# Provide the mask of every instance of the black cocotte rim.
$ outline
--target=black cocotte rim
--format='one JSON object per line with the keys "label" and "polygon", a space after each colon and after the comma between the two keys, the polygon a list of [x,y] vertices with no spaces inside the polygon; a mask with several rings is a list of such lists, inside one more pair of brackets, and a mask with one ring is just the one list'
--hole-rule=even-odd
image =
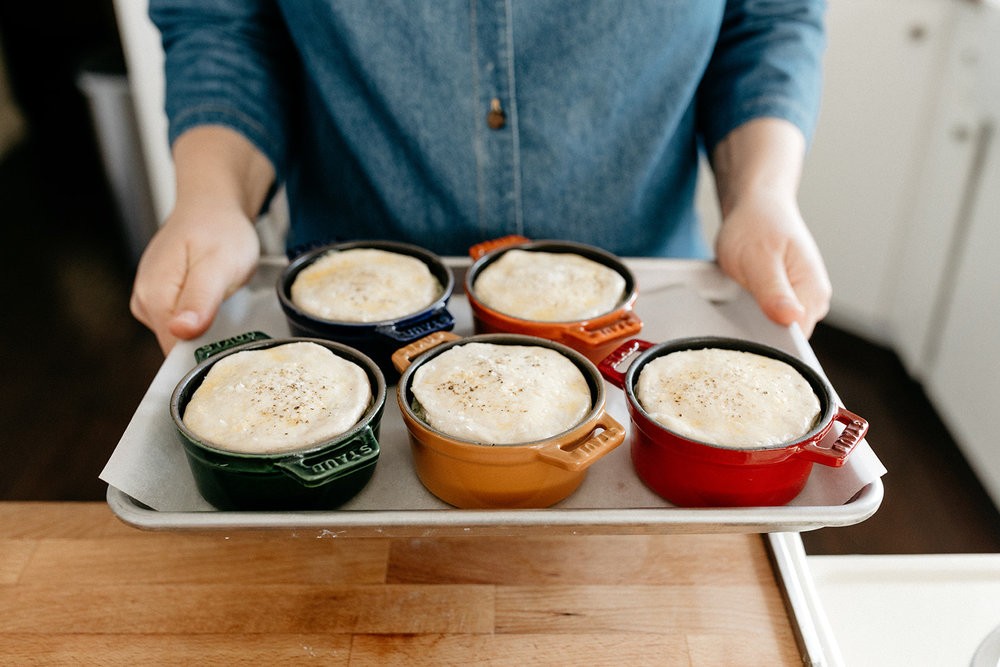
{"label": "black cocotte rim", "polygon": [[[170,402],[170,413],[175,426],[187,442],[212,460],[243,461],[250,465],[265,465],[275,461],[318,454],[353,438],[367,426],[374,428],[380,422],[384,408],[387,392],[385,379],[377,364],[366,355],[346,345],[323,339],[300,337],[272,338],[245,343],[214,355],[198,364],[181,379],[173,391]],[[331,350],[340,357],[356,363],[364,369],[371,385],[372,401],[355,426],[345,432],[319,442],[309,444],[301,448],[271,453],[238,452],[217,447],[197,436],[183,423],[183,413],[190,398],[200,385],[214,363],[237,352],[264,349],[297,342],[311,342]]]}
{"label": "black cocotte rim", "polygon": [[[454,290],[454,276],[439,256],[421,247],[403,242],[375,240],[364,240],[325,245],[311,249],[295,257],[283,270],[277,281],[277,291],[280,304],[286,315],[300,320],[330,327],[338,327],[362,329],[371,329],[388,324],[404,324],[426,318],[429,314],[444,309]],[[441,294],[434,302],[411,314],[398,318],[374,322],[356,322],[332,320],[326,319],[304,312],[291,299],[291,287],[300,272],[320,257],[333,250],[342,251],[351,249],[376,249],[414,257],[426,264],[431,272],[440,282],[443,289]]]}

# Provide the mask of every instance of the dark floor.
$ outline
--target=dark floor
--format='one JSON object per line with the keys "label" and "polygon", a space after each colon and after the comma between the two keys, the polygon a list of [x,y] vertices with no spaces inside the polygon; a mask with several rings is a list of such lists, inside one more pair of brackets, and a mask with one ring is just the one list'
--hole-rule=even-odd
{"label": "dark floor", "polygon": [[[5,305],[4,326],[0,327],[0,349],[4,349],[0,423],[6,467],[0,478],[0,500],[103,500],[106,488],[97,478],[162,360],[153,336],[131,318],[127,306],[133,266],[118,235],[119,226],[98,166],[86,172],[56,169],[34,142],[28,141],[0,162],[0,209],[3,225],[1,298]],[[941,423],[937,421],[920,387],[909,379],[894,354],[830,327],[820,326],[811,342],[845,405],[871,421],[870,441],[887,468],[885,501],[874,517],[855,526],[823,529],[803,535],[808,554],[1000,552],[1000,518]]]}
{"label": "dark floor", "polygon": [[885,499],[874,517],[854,526],[822,529],[802,536],[808,554],[996,553],[1000,551],[1000,516],[919,385],[910,379],[894,353],[831,327],[820,325],[810,342],[822,365],[845,405],[870,421],[869,441],[889,473],[884,477]]}
{"label": "dark floor", "polygon": [[[4,349],[0,390],[0,430],[7,467],[0,475],[0,499],[101,499],[107,488],[97,478],[162,360],[155,338],[129,317],[128,302],[132,269],[117,231],[117,220],[102,179],[83,173],[72,184],[37,160],[33,145],[23,145],[0,163],[0,219],[2,223],[0,302],[6,305],[0,335],[0,349]],[[48,187],[54,181],[65,187]]]}

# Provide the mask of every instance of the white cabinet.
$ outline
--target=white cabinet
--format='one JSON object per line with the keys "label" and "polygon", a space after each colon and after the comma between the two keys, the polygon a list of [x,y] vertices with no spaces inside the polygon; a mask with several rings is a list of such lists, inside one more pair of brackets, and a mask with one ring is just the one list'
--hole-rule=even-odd
{"label": "white cabinet", "polygon": [[994,131],[986,158],[979,173],[978,193],[963,222],[956,250],[955,269],[941,313],[941,327],[924,378],[928,393],[996,504],[1000,508],[1000,440],[995,412],[1000,405],[1000,139]]}
{"label": "white cabinet", "polygon": [[1000,503],[1000,453],[994,413],[1000,403],[1000,42],[1000,5],[991,12],[968,16],[969,33],[977,37],[966,44],[966,58],[975,61],[982,74],[969,96],[981,102],[983,112],[973,126],[976,155],[966,187],[965,205],[959,218],[950,249],[953,268],[940,291],[939,327],[930,342],[924,380],[929,394],[998,507]]}

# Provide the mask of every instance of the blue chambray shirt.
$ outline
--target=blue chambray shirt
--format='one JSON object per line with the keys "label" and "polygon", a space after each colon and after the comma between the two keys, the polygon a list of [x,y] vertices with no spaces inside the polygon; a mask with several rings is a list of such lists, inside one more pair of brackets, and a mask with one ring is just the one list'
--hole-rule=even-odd
{"label": "blue chambray shirt", "polygon": [[[790,120],[810,138],[819,104],[824,2],[798,0],[151,0],[151,17],[162,32],[165,50],[170,140],[198,124],[222,124],[242,133],[269,157],[287,188],[291,222],[289,247],[333,240],[390,238],[418,244],[441,254],[465,254],[472,244],[509,234],[587,242],[624,256],[708,256],[693,204],[699,149],[710,151],[730,130],[752,118],[767,116]],[[502,109],[503,125],[494,129],[486,118],[495,103]]]}

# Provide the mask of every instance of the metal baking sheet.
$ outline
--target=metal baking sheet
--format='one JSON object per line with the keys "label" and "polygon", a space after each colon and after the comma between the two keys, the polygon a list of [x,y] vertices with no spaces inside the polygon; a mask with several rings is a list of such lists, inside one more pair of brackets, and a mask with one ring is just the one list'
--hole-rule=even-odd
{"label": "metal baking sheet", "polygon": [[[882,466],[865,441],[841,469],[816,465],[802,494],[786,506],[738,508],[677,508],[648,489],[632,469],[627,442],[594,464],[578,490],[552,508],[532,510],[460,510],[445,504],[426,491],[413,471],[406,434],[391,386],[380,436],[382,453],[373,479],[360,494],[337,510],[292,512],[239,512],[214,510],[198,494],[167,411],[169,395],[179,378],[194,365],[193,351],[200,345],[251,330],[262,330],[275,337],[290,335],[273,291],[284,261],[266,259],[249,285],[227,301],[209,333],[195,341],[179,343],[165,361],[101,476],[109,484],[107,499],[111,510],[124,522],[146,530],[284,530],[319,537],[397,537],[544,534],[620,534],[802,531],[861,522],[876,512],[883,498]],[[746,294],[721,274],[713,263],[685,260],[639,259],[625,261],[636,275],[640,292],[636,308],[645,326],[638,338],[658,342],[681,336],[714,334],[739,336],[782,348],[820,368],[806,341],[796,329],[780,327],[766,320]],[[459,335],[472,335],[472,318],[462,288],[462,277],[469,260],[450,258],[446,261],[456,273],[456,292],[449,305]],[[608,385],[608,412],[628,428],[623,392]]]}

